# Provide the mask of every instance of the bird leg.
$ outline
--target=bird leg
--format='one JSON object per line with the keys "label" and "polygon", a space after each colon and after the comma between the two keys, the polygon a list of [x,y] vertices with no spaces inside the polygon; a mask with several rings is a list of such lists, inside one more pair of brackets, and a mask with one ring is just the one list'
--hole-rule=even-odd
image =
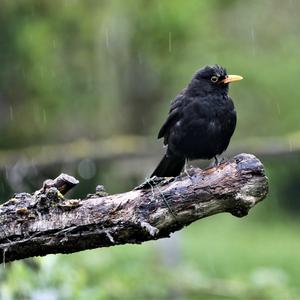
{"label": "bird leg", "polygon": [[214,158],[215,162],[214,160],[214,166],[218,166],[220,162],[217,155],[215,155]]}
{"label": "bird leg", "polygon": [[224,157],[216,156],[218,155],[214,156],[214,161],[215,159],[214,164],[213,166],[216,167],[225,162],[225,158]]}
{"label": "bird leg", "polygon": [[185,159],[184,172],[188,178],[192,181],[193,180],[191,175],[189,174],[188,170],[187,166],[188,168],[188,158]]}

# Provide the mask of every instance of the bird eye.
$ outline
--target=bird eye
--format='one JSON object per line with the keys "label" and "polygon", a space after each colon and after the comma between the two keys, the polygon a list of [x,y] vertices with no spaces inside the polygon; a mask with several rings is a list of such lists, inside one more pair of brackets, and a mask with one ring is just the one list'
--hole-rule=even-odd
{"label": "bird eye", "polygon": [[211,77],[211,82],[216,83],[218,80],[219,79],[218,76],[215,75]]}

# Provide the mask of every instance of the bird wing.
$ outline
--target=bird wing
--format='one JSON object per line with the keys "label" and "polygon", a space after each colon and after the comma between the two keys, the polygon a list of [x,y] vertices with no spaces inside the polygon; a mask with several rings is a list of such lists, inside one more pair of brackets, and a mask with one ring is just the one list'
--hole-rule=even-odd
{"label": "bird wing", "polygon": [[184,91],[183,90],[171,103],[171,107],[167,119],[163,125],[162,126],[158,134],[158,139],[164,137],[164,145],[168,144],[168,139],[170,132],[170,131],[175,123],[180,119],[182,113],[181,110],[183,95]]}
{"label": "bird wing", "polygon": [[231,97],[227,97],[230,99],[228,99],[232,107],[232,116],[233,117],[229,118],[230,136],[230,138],[233,133],[236,127],[237,119],[236,113],[234,107],[233,101]]}

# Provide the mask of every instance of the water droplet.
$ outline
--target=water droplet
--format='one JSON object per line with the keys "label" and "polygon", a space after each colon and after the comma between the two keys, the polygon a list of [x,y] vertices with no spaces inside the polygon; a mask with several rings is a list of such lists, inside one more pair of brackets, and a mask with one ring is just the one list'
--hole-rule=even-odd
{"label": "water droplet", "polygon": [[8,172],[9,173],[8,167],[6,165],[5,167],[5,177],[7,180],[9,176]]}
{"label": "water droplet", "polygon": [[169,52],[172,52],[172,34],[173,33],[169,32]]}
{"label": "water droplet", "polygon": [[282,114],[281,113],[281,110],[280,105],[277,101],[276,106],[278,115]]}
{"label": "water droplet", "polygon": [[289,149],[289,150],[291,153],[294,149],[294,144],[292,140],[290,139],[288,139]]}
{"label": "water droplet", "polygon": [[10,120],[13,121],[14,117],[13,108],[11,105],[9,108],[9,112]]}
{"label": "water droplet", "polygon": [[254,27],[252,25],[251,30],[251,34],[252,48],[252,52],[254,56],[256,53],[256,36]]}
{"label": "water droplet", "polygon": [[105,41],[106,47],[108,50],[109,46],[109,33],[107,29],[105,31]]}
{"label": "water droplet", "polygon": [[44,124],[48,123],[47,122],[47,116],[46,111],[44,108],[42,111],[42,119]]}
{"label": "water droplet", "polygon": [[44,68],[42,67],[40,67],[40,74],[41,78],[44,78]]}

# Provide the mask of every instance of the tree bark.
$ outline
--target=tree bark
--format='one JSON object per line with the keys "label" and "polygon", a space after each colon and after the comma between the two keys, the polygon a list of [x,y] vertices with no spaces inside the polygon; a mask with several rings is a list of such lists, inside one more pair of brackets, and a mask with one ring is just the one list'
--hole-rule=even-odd
{"label": "tree bark", "polygon": [[53,253],[70,253],[98,247],[105,247],[129,243],[141,243],[145,241],[168,237],[172,233],[197,220],[217,213],[228,212],[235,216],[240,217],[246,216],[250,208],[266,197],[268,190],[268,181],[262,164],[255,156],[248,154],[240,154],[230,160],[215,167],[204,170],[192,168],[176,178],[152,178],[133,190],[125,193],[108,196],[102,187],[98,186],[95,194],[90,194],[84,199],[65,199],[63,195],[78,182],[75,178],[64,174],[53,180],[47,180],[41,189],[32,194],[24,193],[17,194],[11,199],[0,206],[0,248],[2,252],[0,259],[1,263],[34,256],[41,256]]}

